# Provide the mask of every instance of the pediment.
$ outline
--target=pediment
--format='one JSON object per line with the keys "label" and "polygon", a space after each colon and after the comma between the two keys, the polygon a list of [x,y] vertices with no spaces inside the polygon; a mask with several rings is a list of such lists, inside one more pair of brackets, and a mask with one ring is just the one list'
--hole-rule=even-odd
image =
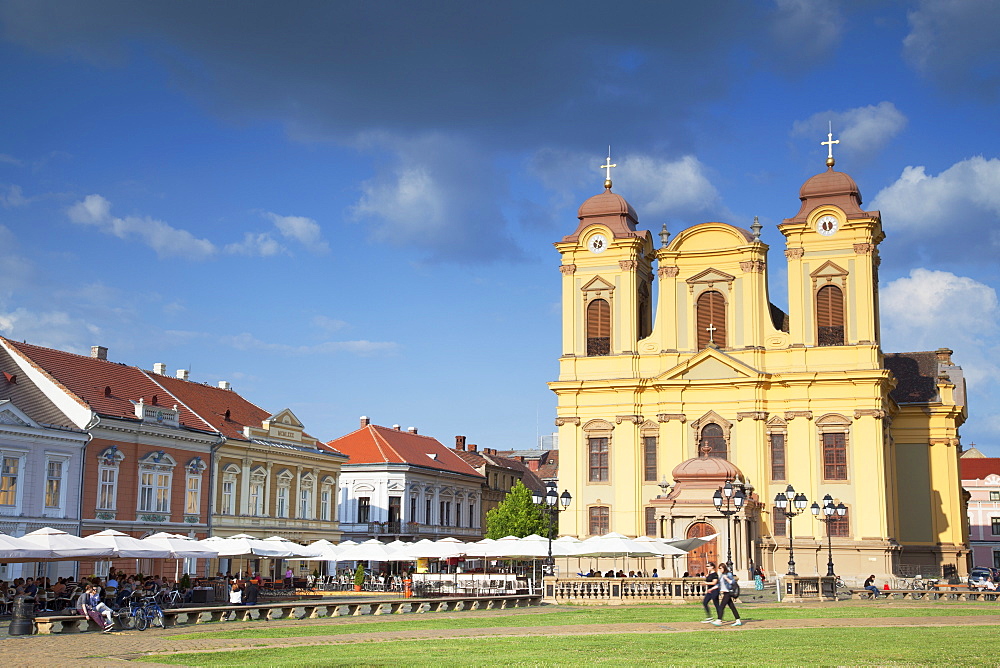
{"label": "pediment", "polygon": [[9,400],[2,400],[0,403],[0,424],[4,424],[27,427],[39,428],[38,424],[19,409]]}
{"label": "pediment", "polygon": [[390,491],[404,491],[405,487],[403,483],[399,481],[391,481],[386,488]]}
{"label": "pediment", "polygon": [[275,425],[279,425],[285,427],[298,428],[300,429],[304,427],[303,425],[290,409],[287,408],[268,418],[267,422]]}
{"label": "pediment", "polygon": [[736,277],[720,270],[713,268],[709,268],[687,279],[686,282],[690,284],[702,284],[725,283],[732,282]]}
{"label": "pediment", "polygon": [[756,378],[765,374],[714,348],[706,349],[661,375],[658,379],[665,380],[677,379],[682,380],[716,380],[727,379]]}
{"label": "pediment", "polygon": [[596,276],[583,286],[582,291],[607,291],[614,290],[614,286],[601,277],[600,276]]}
{"label": "pediment", "polygon": [[832,261],[828,261],[809,274],[813,278],[843,276],[849,275],[847,271]]}

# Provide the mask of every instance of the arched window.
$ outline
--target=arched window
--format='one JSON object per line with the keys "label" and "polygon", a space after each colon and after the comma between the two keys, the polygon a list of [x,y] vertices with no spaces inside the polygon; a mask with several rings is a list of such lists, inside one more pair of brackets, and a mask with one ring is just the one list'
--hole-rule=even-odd
{"label": "arched window", "polygon": [[818,330],[817,337],[817,342],[819,346],[844,345],[844,305],[843,294],[840,288],[834,285],[825,285],[816,292],[816,309]]}
{"label": "arched window", "polygon": [[605,299],[593,299],[587,306],[587,356],[610,355],[611,318],[610,305]]}
{"label": "arched window", "polygon": [[699,350],[707,347],[710,342],[721,348],[726,347],[726,305],[722,294],[714,290],[709,290],[702,293],[697,299],[697,338]]}
{"label": "arched window", "polygon": [[712,449],[706,452],[707,456],[727,459],[727,443],[721,426],[714,423],[708,423],[703,428],[701,434],[701,451],[705,453],[705,445]]}

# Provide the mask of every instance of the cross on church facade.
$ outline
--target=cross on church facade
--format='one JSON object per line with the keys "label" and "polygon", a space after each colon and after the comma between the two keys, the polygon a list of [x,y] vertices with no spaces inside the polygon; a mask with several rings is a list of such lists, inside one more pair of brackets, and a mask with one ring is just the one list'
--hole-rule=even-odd
{"label": "cross on church facade", "polygon": [[610,189],[611,185],[610,169],[618,166],[615,164],[611,163],[611,148],[609,144],[607,162],[599,167],[606,170],[606,176],[605,187]]}
{"label": "cross on church facade", "polygon": [[832,137],[832,120],[829,124],[828,140],[820,144],[828,146],[828,155],[827,162],[831,167],[834,159],[833,157],[832,148],[834,144],[839,144],[841,140],[833,140]]}
{"label": "cross on church facade", "polygon": [[706,328],[710,336],[710,340],[709,342],[714,344],[714,333],[717,329],[714,325],[714,323],[710,323],[709,327]]}

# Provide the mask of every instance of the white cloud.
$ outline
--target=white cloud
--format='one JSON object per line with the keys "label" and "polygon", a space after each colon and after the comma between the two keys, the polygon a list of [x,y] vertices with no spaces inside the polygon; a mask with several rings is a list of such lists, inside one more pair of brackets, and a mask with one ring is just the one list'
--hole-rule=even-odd
{"label": "white cloud", "polygon": [[941,347],[949,347],[956,351],[955,360],[963,367],[970,384],[993,383],[1000,375],[1000,309],[996,289],[971,278],[956,275],[950,272],[918,268],[911,271],[909,275],[890,282],[880,290],[884,343],[888,350],[931,350]]}
{"label": "white cloud", "polygon": [[224,249],[226,253],[250,256],[268,257],[280,254],[287,254],[287,250],[268,233],[255,233],[247,232],[241,242],[237,242],[226,245]]}
{"label": "white cloud", "polygon": [[881,210],[886,229],[906,241],[924,244],[942,256],[952,256],[967,261],[981,259],[994,263],[1000,247],[1000,170],[1000,160],[978,156],[957,163],[936,176],[928,175],[924,166],[907,166],[897,181],[880,191],[871,202],[872,207]]}
{"label": "white cloud", "polygon": [[312,321],[315,326],[320,329],[327,332],[333,332],[338,331],[346,327],[348,323],[342,320],[336,319],[321,315],[313,317]]}
{"label": "white cloud", "polygon": [[881,151],[889,141],[904,129],[908,121],[907,117],[891,102],[883,101],[875,105],[871,105],[849,109],[844,111],[825,111],[817,113],[805,120],[794,122],[792,131],[793,135],[813,137],[825,137],[832,121],[835,138],[841,142],[834,147],[834,155],[843,152],[854,156],[869,157]]}
{"label": "white cloud", "polygon": [[329,246],[322,238],[322,230],[320,226],[315,220],[300,216],[284,216],[271,212],[266,212],[264,216],[272,221],[278,230],[284,237],[296,240],[312,252],[319,253],[329,252]]}
{"label": "white cloud", "polygon": [[221,337],[221,342],[242,351],[263,350],[291,354],[325,354],[345,352],[363,356],[368,356],[383,353],[394,353],[398,348],[398,344],[394,342],[381,342],[364,340],[342,341],[328,341],[313,345],[294,345],[283,343],[269,343],[261,340],[248,333],[242,333],[238,335]]}
{"label": "white cloud", "polygon": [[30,203],[31,199],[24,197],[23,192],[21,187],[17,185],[10,185],[7,189],[7,193],[0,193],[0,204],[5,208],[10,208],[24,206]]}
{"label": "white cloud", "polygon": [[159,257],[178,257],[196,260],[206,259],[214,254],[217,249],[213,243],[205,239],[198,239],[188,231],[175,228],[164,222],[148,217],[129,216],[125,218],[111,216],[111,203],[102,196],[94,194],[88,196],[70,207],[66,213],[73,223],[98,227],[103,232],[125,240],[135,239],[154,250]]}
{"label": "white cloud", "polygon": [[831,53],[840,42],[843,32],[844,19],[837,2],[816,2],[812,0],[776,0],[774,12],[769,21],[769,39],[764,40],[761,49],[772,52],[777,65],[787,70],[799,70],[806,69]]}
{"label": "white cloud", "polygon": [[729,217],[721,203],[719,193],[708,177],[706,168],[696,157],[688,155],[672,161],[663,160],[640,154],[625,156],[618,164],[617,174],[613,179],[627,189],[629,202],[643,215],[656,216],[689,217],[700,215],[719,215],[723,218]]}
{"label": "white cloud", "polygon": [[22,164],[22,161],[10,155],[6,154],[0,154],[0,163],[10,164],[18,166]]}
{"label": "white cloud", "polygon": [[35,311],[22,307],[7,311],[0,303],[0,333],[7,337],[22,340],[29,340],[34,344],[83,354],[88,352],[79,346],[81,340],[98,340],[102,330],[96,325],[62,310]]}
{"label": "white cloud", "polygon": [[979,97],[993,98],[1000,89],[1000,43],[997,39],[996,29],[1000,22],[1000,3],[989,0],[976,2],[967,0],[921,0],[916,9],[908,13],[910,32],[903,40],[903,56],[916,70],[947,90],[957,90]]}

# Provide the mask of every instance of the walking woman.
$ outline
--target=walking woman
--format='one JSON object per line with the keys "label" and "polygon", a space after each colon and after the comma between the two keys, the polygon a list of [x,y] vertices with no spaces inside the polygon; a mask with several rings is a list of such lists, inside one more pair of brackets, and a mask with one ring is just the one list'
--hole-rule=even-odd
{"label": "walking woman", "polygon": [[718,568],[719,578],[719,585],[720,599],[718,603],[718,618],[711,623],[716,626],[722,626],[725,610],[727,606],[732,610],[735,620],[731,626],[739,626],[743,624],[734,602],[734,598],[733,594],[736,589],[736,581],[734,576],[729,570],[726,564],[719,564]]}
{"label": "walking woman", "polygon": [[[719,615],[719,577],[716,571],[714,562],[708,562],[707,567],[708,573],[705,579],[707,585],[705,594],[702,603],[706,616],[702,623],[712,623]],[[714,608],[714,614],[709,609],[709,602],[711,602]]]}

